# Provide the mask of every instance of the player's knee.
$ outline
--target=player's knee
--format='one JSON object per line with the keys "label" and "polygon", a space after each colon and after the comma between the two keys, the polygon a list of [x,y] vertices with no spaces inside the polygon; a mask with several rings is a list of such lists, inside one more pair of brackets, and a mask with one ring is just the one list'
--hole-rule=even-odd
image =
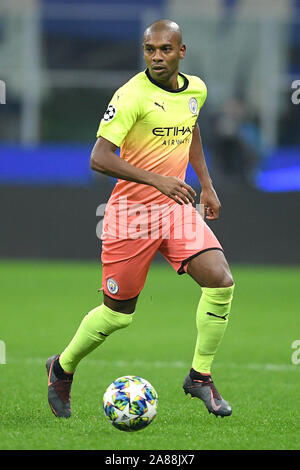
{"label": "player's knee", "polygon": [[104,304],[111,309],[116,312],[126,314],[133,314],[135,311],[136,304],[137,302],[138,296],[133,299],[125,300],[116,300],[111,298],[104,294]]}
{"label": "player's knee", "polygon": [[214,271],[215,275],[214,278],[214,283],[215,283],[214,287],[218,287],[223,288],[230,287],[234,285],[234,282],[232,274],[228,263],[224,255],[222,257],[219,263],[215,265]]}
{"label": "player's knee", "polygon": [[234,280],[232,275],[230,271],[226,269],[221,275],[220,278],[218,287],[230,287],[234,285]]}
{"label": "player's knee", "polygon": [[229,268],[220,267],[216,267],[212,272],[210,278],[208,287],[219,288],[229,287],[234,285],[234,280]]}
{"label": "player's knee", "polygon": [[215,287],[219,287],[222,288],[226,287],[230,287],[234,285],[234,282],[233,277],[226,259],[224,259],[223,262],[218,265],[215,282],[217,282],[216,283]]}

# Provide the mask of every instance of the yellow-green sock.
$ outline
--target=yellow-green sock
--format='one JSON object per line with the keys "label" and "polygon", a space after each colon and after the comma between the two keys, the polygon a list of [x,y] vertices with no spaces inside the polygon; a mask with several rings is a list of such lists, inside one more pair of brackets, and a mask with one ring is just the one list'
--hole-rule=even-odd
{"label": "yellow-green sock", "polygon": [[222,339],[228,324],[228,316],[230,312],[231,304],[233,296],[234,287],[234,286],[219,288],[202,288],[202,295],[198,307],[196,317],[196,322],[198,334],[192,365],[193,369],[201,373],[207,374],[211,374],[211,366],[218,347]]}
{"label": "yellow-green sock", "polygon": [[102,304],[91,311],[84,317],[75,335],[69,344],[60,356],[59,363],[66,373],[74,373],[75,370],[80,360],[104,342],[107,336],[119,329],[126,327],[132,322],[133,314],[125,314],[114,311]]}

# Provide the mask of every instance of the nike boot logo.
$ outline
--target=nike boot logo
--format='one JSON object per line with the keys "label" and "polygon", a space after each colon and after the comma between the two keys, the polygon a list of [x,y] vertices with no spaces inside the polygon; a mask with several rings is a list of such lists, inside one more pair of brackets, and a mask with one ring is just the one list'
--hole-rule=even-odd
{"label": "nike boot logo", "polygon": [[53,384],[51,381],[52,367],[53,369],[54,359],[51,363],[49,370],[48,381],[48,386],[54,385]]}
{"label": "nike boot logo", "polygon": [[217,405],[214,399],[213,395],[212,390],[210,390],[211,398],[211,405],[214,411],[218,411],[221,407],[221,403],[220,405]]}

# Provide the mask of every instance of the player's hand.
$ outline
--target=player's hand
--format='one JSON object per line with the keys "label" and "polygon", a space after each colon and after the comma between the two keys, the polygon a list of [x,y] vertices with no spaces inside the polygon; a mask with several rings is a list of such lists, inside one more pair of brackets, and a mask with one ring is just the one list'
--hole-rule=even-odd
{"label": "player's hand", "polygon": [[181,205],[195,202],[194,201],[194,197],[197,195],[193,188],[186,183],[182,180],[176,177],[170,176],[166,176],[155,174],[155,180],[153,186],[157,189],[162,193],[172,199],[176,202]]}
{"label": "player's hand", "polygon": [[214,220],[218,219],[221,206],[221,204],[215,191],[213,187],[211,186],[207,188],[202,188],[202,191],[200,197],[200,204],[203,204],[204,208],[204,215],[206,219],[210,220]]}

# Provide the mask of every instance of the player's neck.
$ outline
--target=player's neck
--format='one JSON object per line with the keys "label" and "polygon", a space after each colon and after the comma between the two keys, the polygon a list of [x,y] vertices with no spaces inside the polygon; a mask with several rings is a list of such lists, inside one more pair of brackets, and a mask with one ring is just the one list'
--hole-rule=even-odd
{"label": "player's neck", "polygon": [[176,90],[179,88],[178,81],[178,70],[177,70],[167,79],[169,80],[159,80],[155,79],[152,77],[150,71],[149,73],[153,81],[167,89],[172,90]]}
{"label": "player's neck", "polygon": [[177,90],[179,88],[178,83],[178,69],[170,78],[168,81],[163,84],[165,87],[170,89],[171,90]]}

